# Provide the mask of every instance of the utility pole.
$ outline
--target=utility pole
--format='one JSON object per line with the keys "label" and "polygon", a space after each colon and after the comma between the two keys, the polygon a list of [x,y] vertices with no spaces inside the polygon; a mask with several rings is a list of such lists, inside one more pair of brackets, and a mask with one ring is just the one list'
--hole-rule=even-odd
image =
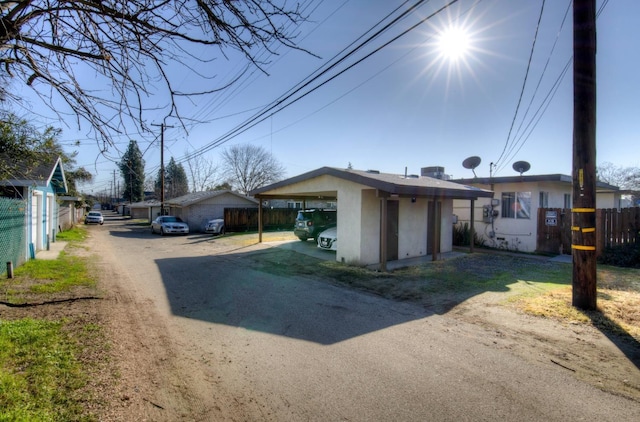
{"label": "utility pole", "polygon": [[164,215],[165,190],[165,182],[164,159],[164,130],[166,127],[173,128],[173,126],[167,126],[163,123],[159,124],[151,124],[154,126],[159,126],[161,130],[160,143],[160,156],[161,164],[160,162],[161,184],[161,194],[160,192],[161,200],[161,215]]}
{"label": "utility pole", "polygon": [[596,0],[573,0],[574,48],[574,116],[573,139],[573,175],[572,242],[572,260],[573,264],[572,289],[573,293],[572,302],[573,306],[588,310],[595,310],[597,305],[596,231],[596,105]]}

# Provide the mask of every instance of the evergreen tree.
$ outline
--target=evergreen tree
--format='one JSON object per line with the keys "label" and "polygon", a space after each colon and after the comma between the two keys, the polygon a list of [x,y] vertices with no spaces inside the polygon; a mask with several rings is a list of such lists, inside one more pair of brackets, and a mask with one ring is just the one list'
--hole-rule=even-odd
{"label": "evergreen tree", "polygon": [[[165,200],[178,197],[186,194],[189,192],[188,185],[188,180],[185,169],[182,164],[177,164],[173,157],[172,157],[169,162],[165,167],[164,184]],[[162,171],[160,168],[155,185],[156,198],[161,198]]]}
{"label": "evergreen tree", "polygon": [[172,156],[166,168],[165,181],[165,190],[167,199],[178,197],[186,194],[189,192],[186,172],[182,164],[176,163]]}
{"label": "evergreen tree", "polygon": [[144,198],[144,161],[142,158],[142,154],[135,140],[131,140],[128,147],[119,164],[119,168],[124,182],[123,187],[123,198],[125,201],[134,202],[142,201]]}

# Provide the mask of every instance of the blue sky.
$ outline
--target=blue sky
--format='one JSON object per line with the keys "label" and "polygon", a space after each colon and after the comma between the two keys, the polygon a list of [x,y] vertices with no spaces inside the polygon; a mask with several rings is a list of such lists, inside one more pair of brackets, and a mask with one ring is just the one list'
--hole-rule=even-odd
{"label": "blue sky", "polygon": [[[222,144],[204,153],[206,159],[219,163],[222,150],[231,145],[251,143],[265,147],[285,166],[288,178],[323,166],[347,167],[350,163],[355,169],[377,169],[384,172],[419,174],[422,166],[441,166],[455,178],[474,176],[461,162],[469,156],[481,156],[482,162],[476,170],[477,176],[488,176],[491,161],[498,164],[493,175],[504,176],[516,174],[510,165],[521,159],[531,163],[529,174],[571,173],[572,159],[572,67],[561,80],[561,75],[572,54],[572,18],[569,0],[546,0],[518,115],[516,109],[522,89],[543,0],[459,0],[453,7],[431,19],[305,97],[252,128],[227,140],[221,137],[301,81],[404,2],[400,0],[339,0],[311,3],[313,11],[308,22],[299,27],[298,44],[321,58],[298,51],[279,50],[281,55],[273,58],[266,75],[257,72],[230,90],[185,104],[182,115],[204,121],[185,132],[176,126],[165,131],[165,165],[172,156],[177,159],[194,150],[224,139]],[[633,0],[607,1],[597,21],[598,39],[597,70],[597,163],[610,162],[620,166],[639,166],[640,86],[637,70],[640,59],[640,28],[636,23],[640,12],[640,2]],[[96,193],[109,188],[119,151],[125,150],[130,138],[114,139],[117,147],[109,150],[109,160],[100,155],[95,141],[86,138],[86,128],[79,132],[65,127],[62,138],[66,144],[80,139],[78,163],[95,174],[96,182],[83,188]],[[441,57],[436,34],[450,25],[463,26],[470,36],[470,50],[456,62]],[[431,0],[363,50],[367,54],[446,4],[445,0]],[[156,176],[160,158],[158,133],[136,139],[144,153],[147,173]],[[221,79],[233,73],[236,63],[219,61]],[[187,90],[190,80],[180,81]]]}

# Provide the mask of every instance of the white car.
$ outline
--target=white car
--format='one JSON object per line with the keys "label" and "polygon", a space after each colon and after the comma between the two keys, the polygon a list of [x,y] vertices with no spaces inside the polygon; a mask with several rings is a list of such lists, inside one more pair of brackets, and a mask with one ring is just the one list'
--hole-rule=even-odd
{"label": "white car", "polygon": [[104,223],[104,219],[102,213],[98,211],[90,211],[85,217],[84,224],[88,224],[93,223],[102,225]]}
{"label": "white car", "polygon": [[221,235],[225,234],[224,219],[220,218],[216,218],[218,219],[213,219],[208,221],[205,227],[205,233],[210,233],[216,235],[216,234]]}
{"label": "white car", "polygon": [[180,217],[172,216],[165,216],[158,216],[151,224],[151,232],[152,234],[157,232],[161,235],[170,234],[189,234],[189,227]]}
{"label": "white car", "polygon": [[318,242],[317,244],[318,248],[336,251],[337,249],[337,227],[332,227],[320,233],[318,237]]}

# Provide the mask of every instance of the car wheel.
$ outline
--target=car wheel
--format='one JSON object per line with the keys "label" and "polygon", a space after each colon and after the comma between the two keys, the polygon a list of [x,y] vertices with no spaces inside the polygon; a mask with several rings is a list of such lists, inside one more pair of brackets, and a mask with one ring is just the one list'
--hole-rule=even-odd
{"label": "car wheel", "polygon": [[103,222],[100,222],[100,225],[103,225]]}
{"label": "car wheel", "polygon": [[162,227],[160,229],[160,235],[163,236],[165,235],[165,233]]}
{"label": "car wheel", "polygon": [[220,237],[221,236],[225,234],[225,229],[226,228],[222,227],[219,232]]}
{"label": "car wheel", "polygon": [[151,234],[155,234],[155,231],[152,225],[151,227]]}
{"label": "car wheel", "polygon": [[299,239],[302,241],[307,241],[308,238],[303,236],[299,236]]}

